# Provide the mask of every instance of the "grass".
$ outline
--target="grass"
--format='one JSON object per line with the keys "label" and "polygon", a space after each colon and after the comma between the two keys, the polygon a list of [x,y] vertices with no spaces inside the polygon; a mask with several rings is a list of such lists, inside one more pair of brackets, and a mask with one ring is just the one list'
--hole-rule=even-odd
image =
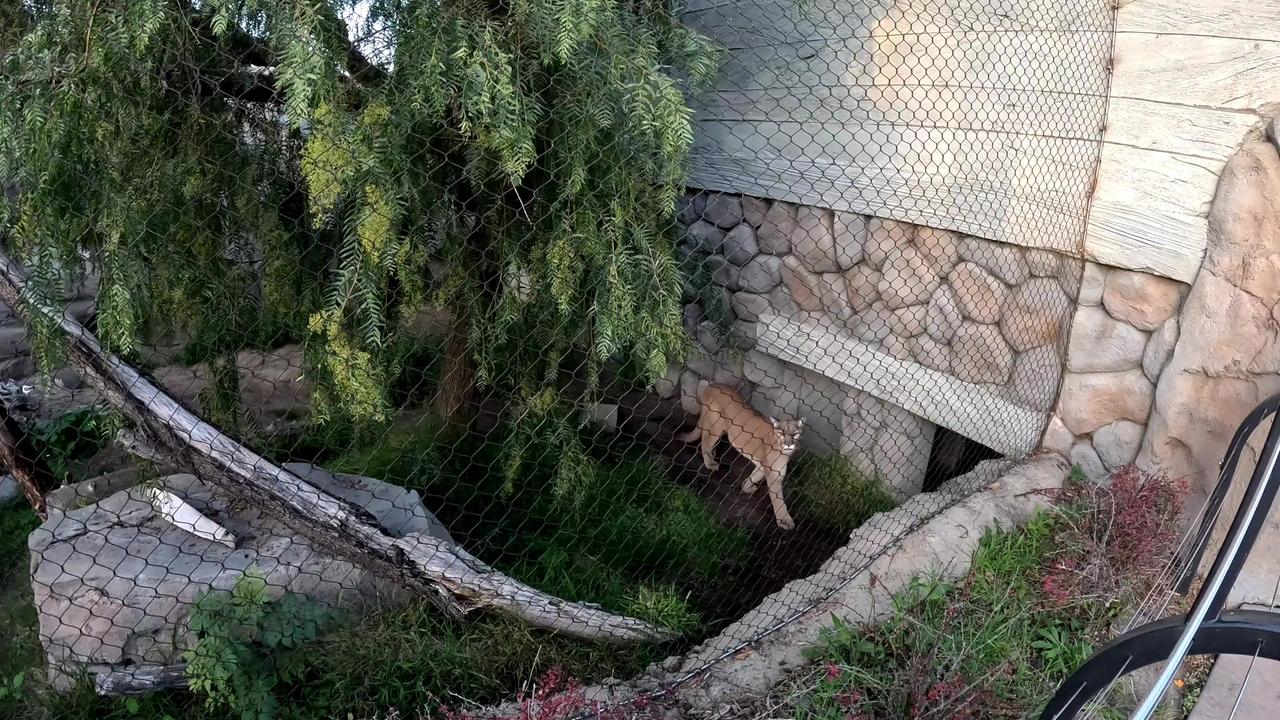
{"label": "grass", "polygon": [[825,663],[823,676],[796,708],[797,717],[807,720],[858,720],[911,718],[1017,718],[1034,716],[1064,678],[1110,637],[1115,620],[1155,582],[1152,570],[1163,567],[1169,557],[1181,488],[1168,480],[1127,470],[1116,474],[1109,487],[1073,483],[1056,507],[1038,514],[1021,529],[988,529],[981,539],[969,572],[956,582],[929,575],[917,577],[895,597],[889,620],[878,624],[859,624],[837,618],[824,633],[813,658]]}
{"label": "grass", "polygon": [[820,456],[810,453],[802,453],[795,456],[787,478],[793,488],[794,504],[798,512],[825,526],[845,535],[860,526],[873,515],[894,508],[895,502],[878,481],[861,473],[849,459],[839,455]]}

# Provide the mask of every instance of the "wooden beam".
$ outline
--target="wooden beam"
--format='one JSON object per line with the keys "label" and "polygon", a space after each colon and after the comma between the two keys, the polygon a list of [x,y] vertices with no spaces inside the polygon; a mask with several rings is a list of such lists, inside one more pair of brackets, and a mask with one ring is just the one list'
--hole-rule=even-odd
{"label": "wooden beam", "polygon": [[1247,2],[1229,2],[1225,0],[1127,0],[1118,10],[1117,31],[1123,33],[1137,32],[1184,36],[1216,36],[1268,41],[1280,39],[1280,0],[1251,0]]}

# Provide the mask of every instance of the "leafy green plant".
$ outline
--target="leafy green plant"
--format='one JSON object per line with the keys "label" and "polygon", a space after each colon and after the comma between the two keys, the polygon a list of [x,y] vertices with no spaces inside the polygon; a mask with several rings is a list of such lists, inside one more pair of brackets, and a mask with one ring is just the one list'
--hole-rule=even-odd
{"label": "leafy green plant", "polygon": [[876,478],[867,476],[858,469],[851,460],[837,454],[823,456],[802,452],[792,459],[788,479],[794,489],[794,505],[798,511],[822,524],[843,534],[857,528],[874,514],[891,509],[896,504]]}
{"label": "leafy green plant", "polygon": [[251,570],[241,577],[231,591],[209,591],[198,598],[189,615],[189,625],[196,638],[195,646],[184,653],[190,691],[204,697],[207,708],[225,707],[244,720],[271,720],[279,704],[274,692],[277,684],[302,680],[306,665],[303,647],[317,638],[326,613],[322,607],[300,596],[288,594],[274,600],[267,598],[265,578]]}
{"label": "leafy green plant", "polygon": [[1080,635],[1081,628],[1077,622],[1067,625],[1057,625],[1039,629],[1039,638],[1031,643],[1031,647],[1039,651],[1046,671],[1054,676],[1065,676],[1085,661],[1093,650],[1090,643]]}
{"label": "leafy green plant", "polygon": [[54,419],[36,424],[27,435],[35,446],[40,458],[59,482],[66,483],[73,479],[74,469],[77,461],[86,460],[107,446],[121,426],[122,420],[118,415],[90,407],[83,407],[63,414]]}

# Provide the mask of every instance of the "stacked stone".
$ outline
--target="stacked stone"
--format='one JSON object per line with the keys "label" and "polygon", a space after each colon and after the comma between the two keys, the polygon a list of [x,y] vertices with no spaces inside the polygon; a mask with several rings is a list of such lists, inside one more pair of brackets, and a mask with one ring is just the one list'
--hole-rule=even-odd
{"label": "stacked stone", "polygon": [[1027,249],[909,223],[738,195],[698,193],[684,198],[680,218],[685,228],[681,256],[707,263],[721,309],[719,327],[698,297],[698,288],[687,289],[686,327],[706,353],[715,356],[725,344],[742,351],[755,346],[755,321],[768,309],[783,317],[812,320],[895,358],[983,386],[1019,405],[1045,413],[1052,408],[1061,371],[1063,346],[1081,273],[1081,262],[1046,250]]}
{"label": "stacked stone", "polygon": [[1179,336],[1178,311],[1187,288],[1177,281],[1138,272],[1090,263],[1086,264],[1078,298],[1078,306],[1072,327],[1067,362],[1058,408],[1046,431],[1044,446],[1068,456],[1090,479],[1101,480],[1112,471],[1136,460],[1150,416],[1156,383]]}

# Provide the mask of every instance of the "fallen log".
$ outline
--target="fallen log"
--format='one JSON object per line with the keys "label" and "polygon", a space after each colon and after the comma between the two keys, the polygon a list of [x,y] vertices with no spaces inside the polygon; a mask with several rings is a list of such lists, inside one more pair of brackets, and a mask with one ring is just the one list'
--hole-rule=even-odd
{"label": "fallen log", "polygon": [[133,421],[139,442],[178,466],[184,466],[230,494],[277,511],[299,532],[381,575],[426,595],[444,612],[455,618],[485,608],[524,621],[532,626],[583,639],[621,643],[669,640],[671,634],[649,623],[543,593],[493,569],[453,543],[418,533],[400,539],[387,534],[367,512],[318,488],[260,456],[192,413],[134,368],[103,349],[94,336],[68,314],[24,301],[25,273],[8,254],[0,250],[0,300],[29,320],[33,311],[54,320],[66,335],[68,359],[108,402]]}

